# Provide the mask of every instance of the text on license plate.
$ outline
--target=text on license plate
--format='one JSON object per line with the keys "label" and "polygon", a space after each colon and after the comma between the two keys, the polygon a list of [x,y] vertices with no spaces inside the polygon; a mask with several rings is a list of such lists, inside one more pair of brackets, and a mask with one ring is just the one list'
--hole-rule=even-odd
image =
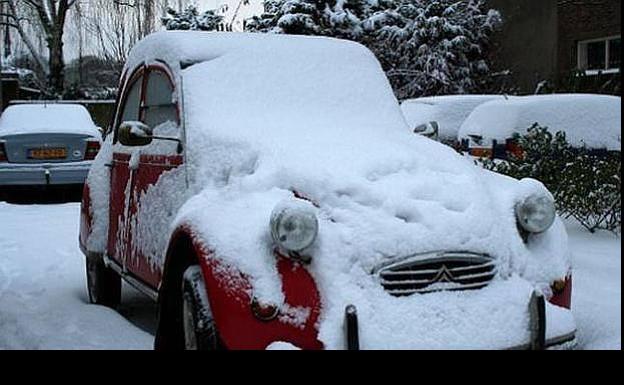
{"label": "text on license plate", "polygon": [[61,159],[66,158],[66,148],[38,148],[36,149],[29,149],[28,154],[28,159]]}

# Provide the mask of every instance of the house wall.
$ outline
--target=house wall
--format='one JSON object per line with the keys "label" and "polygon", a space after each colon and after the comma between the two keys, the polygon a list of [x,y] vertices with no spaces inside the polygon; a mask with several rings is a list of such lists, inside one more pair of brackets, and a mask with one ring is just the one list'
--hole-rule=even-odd
{"label": "house wall", "polygon": [[[562,87],[571,82],[572,71],[577,70],[578,42],[581,41],[607,37],[621,35],[621,0],[560,0],[558,9],[559,17],[558,25],[559,37],[557,64],[559,83]],[[601,85],[610,80],[619,84],[619,75],[593,75],[585,78],[578,82],[578,91],[587,91],[599,87],[593,92],[599,92]]]}
{"label": "house wall", "polygon": [[489,0],[489,6],[500,11],[503,19],[502,30],[493,36],[493,61],[495,71],[510,70],[511,74],[507,82],[517,88],[520,94],[533,93],[541,81],[554,78],[557,72],[557,43],[558,27],[557,0]]}
{"label": "house wall", "polygon": [[[502,30],[493,37],[493,46],[492,59],[495,71],[510,70],[511,74],[506,82],[522,94],[530,94],[535,92],[539,83],[547,79],[549,85],[543,91],[599,92],[620,94],[620,74],[578,77],[571,74],[577,69],[577,47],[579,41],[618,35],[621,35],[621,0],[488,0],[489,6],[500,11],[504,22]],[[611,83],[609,87],[603,87],[607,81]]]}

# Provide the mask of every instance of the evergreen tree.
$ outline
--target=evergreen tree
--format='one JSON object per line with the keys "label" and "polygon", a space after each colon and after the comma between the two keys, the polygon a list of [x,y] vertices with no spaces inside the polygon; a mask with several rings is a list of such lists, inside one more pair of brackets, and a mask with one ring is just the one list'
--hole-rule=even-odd
{"label": "evergreen tree", "polygon": [[219,15],[216,15],[214,10],[209,10],[201,14],[199,12],[196,7],[192,5],[180,12],[170,8],[167,11],[167,16],[162,18],[162,22],[167,30],[195,30],[210,31],[217,30],[219,23],[222,21],[223,17]]}
{"label": "evergreen tree", "polygon": [[247,24],[247,30],[255,32],[266,32],[305,35],[313,35],[328,36],[352,39],[356,39],[361,36],[361,28],[362,20],[366,18],[369,13],[370,3],[366,0],[265,0],[264,5],[264,13],[251,19]]}

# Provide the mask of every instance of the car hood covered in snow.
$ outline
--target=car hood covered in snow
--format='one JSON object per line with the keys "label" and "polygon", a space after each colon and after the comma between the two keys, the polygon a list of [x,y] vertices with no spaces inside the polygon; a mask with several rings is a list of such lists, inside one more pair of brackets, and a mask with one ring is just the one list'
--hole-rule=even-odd
{"label": "car hood covered in snow", "polygon": [[[551,229],[524,244],[516,227],[513,205],[532,192],[546,190],[539,182],[528,180],[520,182],[484,171],[447,147],[423,137],[410,133],[390,86],[373,54],[359,44],[326,38],[236,34],[188,34],[166,33],[152,36],[140,44],[134,60],[150,50],[159,50],[158,40],[174,39],[180,52],[174,54],[194,63],[176,71],[184,85],[184,103],[186,155],[185,167],[164,174],[158,185],[145,193],[144,202],[170,202],[159,210],[170,214],[155,215],[155,206],[145,205],[145,216],[137,221],[146,229],[145,240],[153,228],[190,226],[218,259],[238,268],[251,279],[255,297],[280,304],[284,299],[269,230],[270,211],[281,201],[295,199],[293,191],[307,198],[319,217],[319,236],[308,252],[313,257],[309,269],[317,283],[324,304],[318,335],[327,348],[343,348],[342,325],[345,304],[356,303],[367,323],[362,330],[362,347],[501,347],[526,342],[527,302],[534,283],[547,287],[552,280],[563,277],[568,272],[566,232],[558,219]],[[497,259],[499,275],[488,288],[472,292],[446,292],[397,298],[388,295],[370,273],[376,265],[395,258],[438,250],[482,252]],[[488,327],[509,330],[521,325],[503,338],[500,333],[477,332],[482,318],[494,314]],[[166,244],[156,240],[144,247],[151,249],[155,263],[161,264]],[[186,192],[174,186],[186,178],[189,188]],[[441,332],[424,338],[431,327]]]}

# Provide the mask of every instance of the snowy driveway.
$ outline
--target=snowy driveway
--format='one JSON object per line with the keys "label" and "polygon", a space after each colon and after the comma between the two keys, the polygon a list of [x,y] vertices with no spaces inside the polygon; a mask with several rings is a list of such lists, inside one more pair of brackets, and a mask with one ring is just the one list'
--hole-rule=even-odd
{"label": "snowy driveway", "polygon": [[[77,246],[79,215],[79,203],[40,205],[17,205],[0,202],[0,349],[152,349],[156,313],[155,306],[131,288],[125,287],[122,307],[118,312],[103,307],[88,304],[85,282],[83,257]],[[620,238],[607,233],[590,234],[572,224],[568,224],[574,267],[573,311],[577,320],[580,347],[591,349],[621,349],[621,255]]]}
{"label": "snowy driveway", "polygon": [[121,310],[127,317],[107,308],[88,304],[85,282],[84,259],[78,247],[79,203],[45,205],[11,205],[0,201],[0,349],[152,349],[153,336],[140,328],[150,331],[154,328],[146,319],[153,310],[153,304],[129,288],[124,290],[124,306]]}

